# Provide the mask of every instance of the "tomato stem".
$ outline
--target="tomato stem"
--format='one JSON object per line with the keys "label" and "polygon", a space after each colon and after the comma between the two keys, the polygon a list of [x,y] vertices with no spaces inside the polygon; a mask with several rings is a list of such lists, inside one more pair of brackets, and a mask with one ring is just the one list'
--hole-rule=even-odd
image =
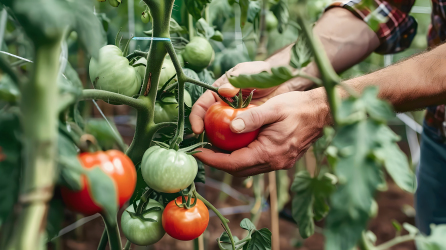
{"label": "tomato stem", "polygon": [[108,237],[107,230],[104,230],[101,237],[97,250],[105,250],[106,247],[108,242]]}
{"label": "tomato stem", "polygon": [[125,250],[130,250],[131,244],[131,243],[128,239],[127,241],[124,248],[122,249]]}
{"label": "tomato stem", "polygon": [[122,247],[121,243],[121,239],[117,223],[112,223],[105,217],[103,217],[103,218],[108,236],[110,250],[121,250]]}
{"label": "tomato stem", "polygon": [[148,54],[148,53],[143,51],[135,50],[135,51],[126,56],[126,57],[130,62],[131,60],[132,59],[138,57],[142,57],[147,58]]}
{"label": "tomato stem", "polygon": [[121,94],[103,90],[93,89],[86,89],[82,91],[82,100],[95,100],[99,99],[104,101],[107,102],[111,102],[115,103],[124,104],[134,108],[138,110],[143,110],[145,111],[149,108],[141,100],[126,96]]}
{"label": "tomato stem", "polygon": [[203,197],[196,191],[194,191],[195,194],[197,198],[201,200],[204,204],[216,214],[221,221],[231,241],[232,247],[233,250],[236,250],[235,245],[233,237],[229,227],[227,223],[230,221],[224,217],[212,204]]}

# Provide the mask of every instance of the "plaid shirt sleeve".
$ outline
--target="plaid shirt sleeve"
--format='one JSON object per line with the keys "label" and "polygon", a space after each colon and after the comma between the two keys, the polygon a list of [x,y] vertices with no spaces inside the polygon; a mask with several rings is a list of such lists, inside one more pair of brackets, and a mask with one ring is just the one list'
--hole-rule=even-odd
{"label": "plaid shirt sleeve", "polygon": [[[350,0],[346,1],[335,2],[326,8],[328,9],[336,7],[341,7],[351,11],[354,15],[368,23],[371,28],[375,26],[376,27],[375,31],[382,44],[374,51],[380,54],[387,54],[396,53],[407,49],[410,45],[417,31],[417,22],[413,17],[408,15],[415,1],[416,0],[395,0],[391,1],[373,0]],[[380,20],[379,24],[376,20]]]}

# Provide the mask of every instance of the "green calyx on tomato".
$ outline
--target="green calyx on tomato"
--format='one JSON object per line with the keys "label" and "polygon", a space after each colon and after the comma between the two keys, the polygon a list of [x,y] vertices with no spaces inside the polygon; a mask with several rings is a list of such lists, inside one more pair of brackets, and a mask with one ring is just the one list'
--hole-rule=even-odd
{"label": "green calyx on tomato", "polygon": [[251,132],[238,134],[231,131],[230,127],[230,123],[237,117],[237,115],[247,110],[255,107],[255,105],[248,105],[247,107],[243,108],[236,109],[223,102],[217,102],[210,107],[207,111],[205,115],[204,122],[206,134],[209,140],[212,145],[224,150],[229,151],[233,151],[245,147],[257,138],[260,130],[259,129]]}
{"label": "green calyx on tomato", "polygon": [[188,187],[194,180],[198,171],[198,166],[194,157],[182,151],[177,151],[173,149],[167,149],[156,146],[152,146],[144,153],[141,165],[141,172],[144,180],[148,186],[156,191],[166,193],[176,193]]}
{"label": "green calyx on tomato", "polygon": [[[161,204],[154,200],[150,199],[142,210],[141,213],[137,213],[132,205],[127,208],[123,213],[121,217],[121,228],[123,233],[128,240],[134,244],[142,246],[151,245],[157,242],[165,235],[165,231],[162,225],[162,215],[164,208]],[[140,200],[135,203],[139,204]]]}
{"label": "green calyx on tomato", "polygon": [[148,10],[144,11],[143,11],[141,15],[141,21],[145,24],[149,23],[151,19],[151,16]]}
{"label": "green calyx on tomato", "polygon": [[145,59],[141,59],[140,66],[134,67],[129,64],[129,60],[124,56],[122,51],[116,45],[108,45],[103,47],[99,51],[99,60],[92,58],[89,67],[89,76],[95,88],[122,94],[130,97],[139,93],[144,75],[142,72],[145,71],[145,66],[141,64],[145,64]]}
{"label": "green calyx on tomato", "polygon": [[175,204],[182,203],[182,195],[175,200],[168,203],[164,210],[162,217],[162,224],[167,234],[176,239],[186,241],[192,240],[200,236],[206,229],[208,225],[209,221],[209,213],[208,209],[202,201],[196,198],[191,198],[191,202],[196,204],[192,208],[179,207]]}
{"label": "green calyx on tomato", "polygon": [[[87,152],[79,154],[78,157],[83,167],[87,170],[98,166],[112,179],[115,185],[118,198],[118,202],[117,206],[121,207],[129,200],[133,193],[136,185],[136,179],[137,177],[135,167],[131,160],[123,153],[117,150],[111,150],[107,151],[99,151],[92,153]],[[86,176],[82,174],[82,188],[78,191],[74,191],[64,187],[61,188],[62,197],[67,207],[74,211],[87,215],[91,215],[102,212],[102,208],[96,204],[91,194],[90,184],[87,180]]]}
{"label": "green calyx on tomato", "polygon": [[192,38],[190,42],[186,45],[183,53],[182,54],[185,64],[185,66],[197,72],[199,72],[210,65],[215,55],[215,53],[211,45],[208,40],[202,37],[196,37]]}

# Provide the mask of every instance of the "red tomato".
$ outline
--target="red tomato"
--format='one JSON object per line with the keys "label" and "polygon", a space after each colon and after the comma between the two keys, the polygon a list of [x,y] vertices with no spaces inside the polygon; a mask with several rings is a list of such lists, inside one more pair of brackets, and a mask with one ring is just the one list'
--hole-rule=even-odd
{"label": "red tomato", "polygon": [[[78,157],[83,167],[87,169],[98,166],[114,180],[117,193],[119,207],[122,207],[131,197],[135,188],[137,175],[134,165],[130,159],[123,153],[117,150],[101,151],[91,153],[81,153]],[[89,184],[85,176],[81,176],[83,185],[82,189],[79,191],[74,191],[64,187],[61,188],[62,197],[67,207],[85,215],[90,215],[101,212],[102,208],[96,205],[92,197]]]}
{"label": "red tomato", "polygon": [[[169,202],[165,208],[163,212],[162,219],[162,223],[163,227],[167,234],[176,239],[185,241],[192,240],[200,236],[204,232],[208,225],[209,221],[209,212],[206,206],[201,200],[197,200],[197,202],[195,206],[189,209],[185,208],[181,208],[176,205],[174,201]],[[178,204],[182,204],[182,199],[181,196],[176,199]],[[191,205],[194,201],[194,198],[191,199]]]}
{"label": "red tomato", "polygon": [[251,108],[256,107],[255,105],[249,105],[248,107],[239,109],[235,109],[223,102],[217,102],[210,107],[206,113],[205,116],[204,122],[206,134],[211,144],[223,150],[232,151],[245,147],[255,140],[260,130],[256,130],[251,132],[238,134],[231,131],[230,126],[231,121],[239,114]]}

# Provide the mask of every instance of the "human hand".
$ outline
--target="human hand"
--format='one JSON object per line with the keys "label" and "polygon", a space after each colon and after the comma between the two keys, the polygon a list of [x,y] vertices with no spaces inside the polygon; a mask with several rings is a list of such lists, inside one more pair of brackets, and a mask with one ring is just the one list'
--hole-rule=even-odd
{"label": "human hand", "polygon": [[208,149],[198,149],[202,152],[193,155],[201,161],[210,166],[227,172],[236,176],[249,176],[276,170],[285,169],[292,167],[297,159],[301,157],[315,140],[321,135],[323,127],[330,122],[329,109],[325,99],[325,93],[322,88],[317,89],[305,92],[293,92],[287,93],[271,98],[262,105],[245,111],[236,117],[231,124],[231,130],[235,133],[243,133],[253,131],[262,127],[256,140],[244,148],[235,151],[229,154],[215,151]]}
{"label": "human hand", "polygon": [[[293,79],[278,86],[264,89],[255,89],[251,103],[257,105],[261,105],[269,99],[280,94],[298,90],[304,90],[313,84],[309,80],[303,79]],[[202,133],[204,129],[204,117],[209,107],[216,102],[221,101],[218,95],[214,92],[208,90],[199,98],[192,108],[189,118],[191,123],[193,132],[196,134]],[[242,74],[255,74],[264,71],[269,71],[271,68],[271,63],[264,61],[256,61],[252,62],[247,62],[238,64],[227,73],[234,76]],[[218,87],[218,92],[221,96],[230,98],[238,94],[240,89],[235,87],[230,84],[225,74],[218,79],[215,82],[212,86]],[[244,96],[249,95],[253,89],[243,89],[242,92]]]}

